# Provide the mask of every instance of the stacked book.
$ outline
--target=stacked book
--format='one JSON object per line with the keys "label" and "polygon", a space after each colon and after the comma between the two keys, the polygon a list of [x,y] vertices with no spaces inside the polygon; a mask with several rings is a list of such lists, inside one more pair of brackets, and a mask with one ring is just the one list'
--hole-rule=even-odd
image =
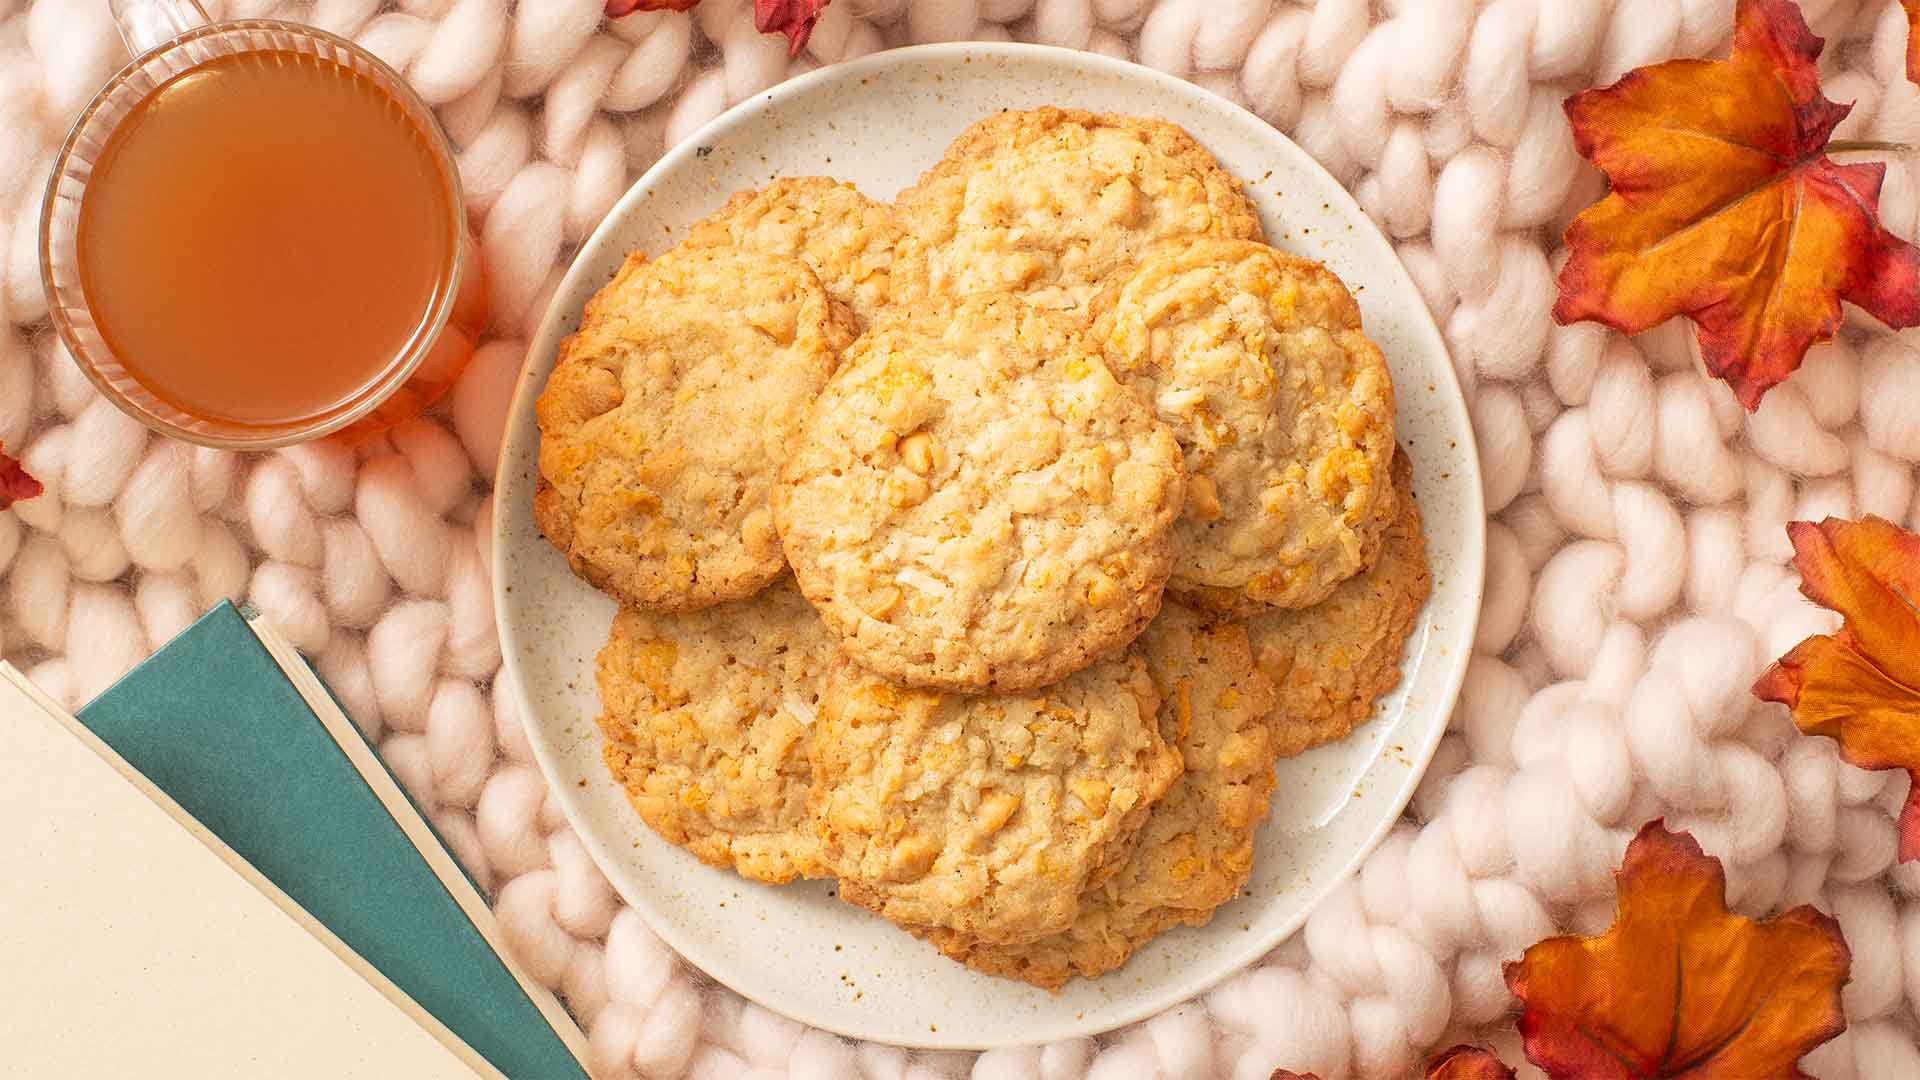
{"label": "stacked book", "polygon": [[6,664],[0,665],[0,892],[0,1046],[7,1047],[7,1075],[27,1078],[138,1075],[229,1077],[586,1078],[584,1039],[558,1002],[512,959],[481,895],[306,664],[285,641],[224,603],[73,717]]}

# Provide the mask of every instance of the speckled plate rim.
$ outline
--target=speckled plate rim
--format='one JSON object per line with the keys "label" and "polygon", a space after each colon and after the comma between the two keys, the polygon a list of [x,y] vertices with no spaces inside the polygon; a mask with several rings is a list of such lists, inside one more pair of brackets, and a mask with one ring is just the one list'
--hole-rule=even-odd
{"label": "speckled plate rim", "polygon": [[[915,1048],[977,1050],[1096,1034],[1144,1019],[1206,991],[1266,955],[1303,926],[1316,907],[1354,873],[1400,819],[1437,747],[1464,680],[1485,585],[1485,513],[1473,427],[1442,336],[1388,240],[1335,178],[1286,136],[1247,111],[1195,85],[1142,66],[1092,53],[1018,43],[950,43],[884,51],[797,77],[735,105],[664,154],[622,197],[581,247],[554,293],[528,351],[514,394],[495,479],[492,568],[496,619],[503,649],[503,674],[509,679],[532,751],[565,818],[616,890],[687,963],[759,1005],[836,1034]],[[900,65],[945,63],[957,57],[1050,65],[1142,84],[1185,108],[1221,114],[1293,171],[1312,176],[1332,213],[1349,220],[1348,237],[1325,243],[1376,248],[1364,257],[1386,259],[1401,315],[1426,361],[1427,389],[1450,434],[1451,475],[1444,473],[1458,520],[1445,631],[1433,622],[1431,599],[1403,659],[1403,684],[1352,738],[1389,719],[1397,726],[1410,708],[1402,697],[1430,661],[1442,664],[1436,692],[1418,709],[1427,719],[1416,740],[1390,747],[1402,767],[1388,797],[1371,808],[1377,819],[1333,872],[1313,882],[1289,918],[1223,947],[1201,969],[1179,978],[1143,983],[1108,1007],[1022,1025],[1013,1009],[1003,1030],[984,1033],[923,1028],[924,1015],[901,1025],[850,1021],[802,986],[779,995],[719,967],[719,950],[700,936],[682,934],[655,909],[660,900],[632,880],[613,845],[631,836],[607,837],[591,824],[590,803],[620,790],[605,776],[568,783],[559,759],[558,734],[592,717],[553,717],[528,695],[525,668],[528,651],[516,618],[515,526],[530,521],[531,463],[538,460],[533,408],[568,318],[607,276],[593,267],[657,186],[764,112],[827,83],[854,82]],[[1382,738],[1358,776],[1345,778],[1357,800],[1388,754]],[[1009,998],[1040,993],[1020,985],[979,977]],[[1282,763],[1282,789],[1289,766],[1303,766],[1324,748]],[[1321,830],[1346,811],[1337,807],[1315,824]],[[1317,776],[1318,770],[1294,769],[1295,778]],[[1122,980],[1126,968],[1093,983]],[[1295,244],[1270,236],[1277,246],[1297,250]],[[634,817],[632,831],[647,831]],[[1417,473],[1426,462],[1416,451]]]}

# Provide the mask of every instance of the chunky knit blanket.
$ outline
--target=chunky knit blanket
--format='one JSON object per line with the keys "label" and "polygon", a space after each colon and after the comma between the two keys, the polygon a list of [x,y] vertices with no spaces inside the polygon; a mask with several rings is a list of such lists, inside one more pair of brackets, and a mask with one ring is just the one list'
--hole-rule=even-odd
{"label": "chunky knit blanket", "polygon": [[[1754,914],[1808,901],[1836,915],[1854,948],[1848,1032],[1811,1055],[1809,1069],[1826,1079],[1920,1077],[1920,871],[1895,865],[1893,820],[1908,780],[1854,769],[1747,692],[1766,660],[1834,621],[1798,597],[1783,522],[1869,512],[1912,523],[1920,433],[1920,335],[1895,335],[1857,318],[1751,417],[1699,372],[1689,330],[1676,322],[1638,338],[1550,322],[1559,229],[1602,185],[1574,152],[1560,101],[1653,60],[1725,50],[1733,0],[836,0],[799,58],[755,32],[747,0],[708,0],[695,11],[606,22],[588,0],[210,0],[216,16],[292,16],[355,38],[405,73],[452,132],[491,280],[495,334],[443,408],[357,451],[326,443],[258,456],[201,451],[152,437],[94,393],[48,329],[35,256],[38,208],[52,153],[74,115],[126,56],[100,0],[0,0],[0,435],[48,489],[0,517],[0,652],[66,703],[86,701],[221,596],[251,601],[303,648],[496,904],[514,949],[576,1012],[606,1077],[1266,1079],[1276,1065],[1338,1078],[1408,1076],[1436,1043],[1478,1037],[1520,1062],[1499,964],[1556,929],[1600,930],[1611,919],[1611,870],[1638,824],[1662,814],[1726,861],[1734,906]],[[965,38],[1032,40],[1132,57],[1240,102],[1290,134],[1347,185],[1394,240],[1448,338],[1479,434],[1489,512],[1489,582],[1475,657],[1447,737],[1403,827],[1275,954],[1201,999],[1103,1039],[963,1056],[851,1044],[744,1003],[680,962],[618,901],[550,802],[504,685],[489,596],[488,487],[523,346],[574,247],[662,150],[735,102],[800,71],[897,44]],[[1920,141],[1920,92],[1899,75],[1906,33],[1894,0],[1801,0],[1826,49],[1828,95],[1858,102],[1838,137]],[[1890,166],[1882,217],[1909,238],[1920,214],[1920,160]]]}

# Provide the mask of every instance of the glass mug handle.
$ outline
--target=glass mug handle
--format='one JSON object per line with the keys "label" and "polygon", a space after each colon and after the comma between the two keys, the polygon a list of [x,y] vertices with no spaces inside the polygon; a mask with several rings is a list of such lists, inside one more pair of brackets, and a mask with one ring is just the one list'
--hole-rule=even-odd
{"label": "glass mug handle", "polygon": [[139,56],[190,30],[209,25],[212,21],[197,0],[109,0],[109,7],[119,32],[132,56]]}

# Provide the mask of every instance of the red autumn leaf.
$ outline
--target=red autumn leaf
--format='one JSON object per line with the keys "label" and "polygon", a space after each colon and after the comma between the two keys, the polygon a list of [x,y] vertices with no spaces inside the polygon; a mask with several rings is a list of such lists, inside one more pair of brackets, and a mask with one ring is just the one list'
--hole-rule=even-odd
{"label": "red autumn leaf", "polygon": [[1920,324],[1920,251],[1883,229],[1875,217],[1885,164],[1837,164],[1824,155],[1832,130],[1851,110],[1822,96],[1816,62],[1824,42],[1810,32],[1793,0],[1737,0],[1732,52],[1726,61],[1676,60],[1634,70],[1610,87],[1576,93],[1564,104],[1578,151],[1606,172],[1612,192],[1575,218],[1564,236],[1570,254],[1559,276],[1558,322],[1594,320],[1626,333],[1642,332],[1677,314],[1694,321],[1707,369],[1728,382],[1746,408],[1756,409],[1763,393],[1795,370],[1812,344],[1830,339],[1842,320],[1840,300],[1850,301],[1896,328]]}
{"label": "red autumn leaf", "polygon": [[1508,1067],[1492,1051],[1469,1045],[1456,1045],[1430,1059],[1424,1074],[1425,1080],[1515,1080],[1514,1070]]}
{"label": "red autumn leaf", "polygon": [[18,461],[5,452],[4,445],[0,443],[0,511],[9,508],[13,503],[39,496],[43,491],[43,485],[23,469]]}
{"label": "red autumn leaf", "polygon": [[640,11],[660,11],[667,10],[684,12],[696,6],[701,0],[606,0],[605,15],[609,18],[618,18]]}
{"label": "red autumn leaf", "polygon": [[1914,779],[1899,821],[1899,854],[1902,862],[1920,856],[1920,537],[1871,515],[1858,523],[1829,517],[1818,525],[1796,521],[1787,526],[1806,597],[1843,615],[1844,624],[1836,634],[1808,637],[1761,675],[1753,690],[1760,699],[1786,704],[1803,733],[1832,737],[1847,761],[1866,769],[1906,769]]}
{"label": "red autumn leaf", "polygon": [[829,0],[755,0],[756,27],[763,33],[784,33],[790,40],[790,56],[797,56],[804,47],[819,17]]}
{"label": "red autumn leaf", "polygon": [[1808,1080],[1797,1064],[1802,1055],[1846,1029],[1839,990],[1847,980],[1851,955],[1835,920],[1805,905],[1761,922],[1732,914],[1725,907],[1725,876],[1719,860],[1707,857],[1689,835],[1669,833],[1657,819],[1644,827],[1629,846],[1619,873],[1616,921],[1599,937],[1561,936],[1541,941],[1505,967],[1506,983],[1524,1006],[1518,1024],[1528,1058],[1556,1080],[1654,1080],[1677,1077],[1752,1080]]}
{"label": "red autumn leaf", "polygon": [[[755,0],[755,24],[760,33],[784,33],[790,41],[790,56],[797,56],[804,47],[822,11],[831,0]],[[606,0],[605,13],[608,18],[617,18],[639,11],[656,11],[663,10],[686,11],[697,5],[701,0]]]}

